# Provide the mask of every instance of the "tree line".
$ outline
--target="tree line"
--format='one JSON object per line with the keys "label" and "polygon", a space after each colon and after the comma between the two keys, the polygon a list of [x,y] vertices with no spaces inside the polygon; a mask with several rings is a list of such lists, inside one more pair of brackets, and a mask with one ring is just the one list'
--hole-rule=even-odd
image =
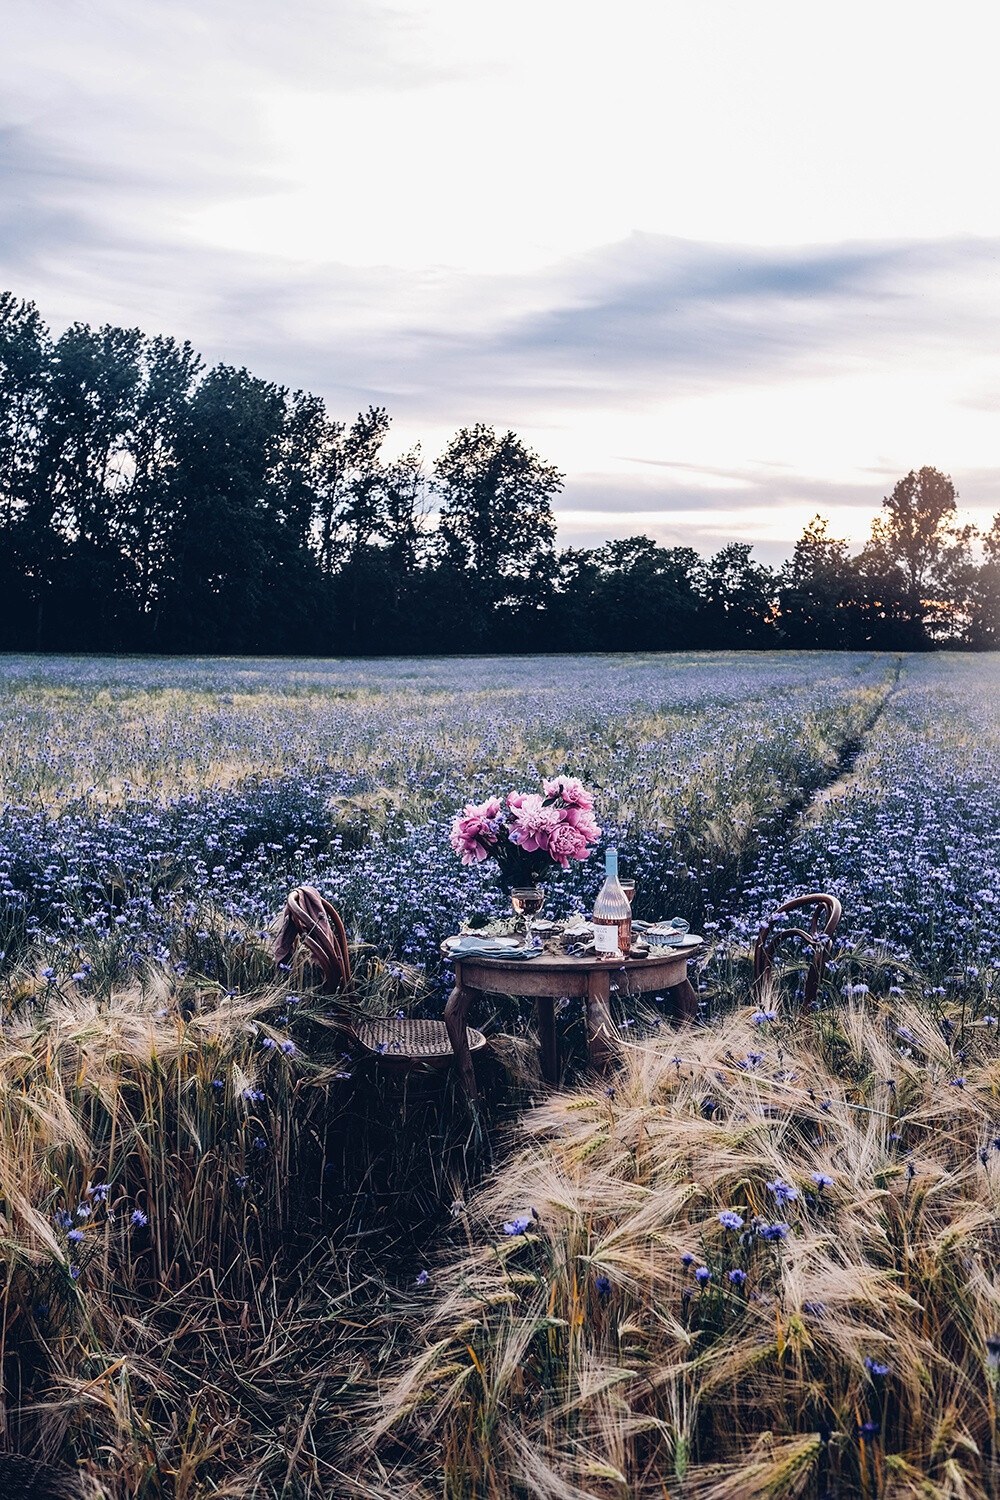
{"label": "tree line", "polygon": [[733,542],[709,558],[639,536],[588,549],[556,549],[552,504],[564,478],[515,435],[480,424],[462,428],[429,466],[418,448],[387,458],[388,412],[373,405],[349,423],[332,417],[320,396],[284,388],[221,362],[209,370],[189,343],[123,328],[76,323],[54,339],[33,302],[0,296],[0,649],[327,654],[790,647],[921,649],[943,644],[978,649],[1000,646],[1000,515],[986,535],[956,524],[956,491],[949,477],[927,466],[900,479],[873,522],[870,539],[857,556],[816,516],[781,569],[761,564],[747,543]]}

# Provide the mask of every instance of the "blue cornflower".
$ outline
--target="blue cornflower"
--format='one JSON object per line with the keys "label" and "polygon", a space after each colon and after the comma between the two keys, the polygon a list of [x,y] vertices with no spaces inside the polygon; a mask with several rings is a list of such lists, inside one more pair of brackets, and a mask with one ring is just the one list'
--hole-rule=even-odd
{"label": "blue cornflower", "polygon": [[766,1187],[773,1195],[780,1207],[798,1199],[797,1189],[793,1186],[784,1182],[781,1178],[777,1178],[772,1182],[767,1182]]}
{"label": "blue cornflower", "polygon": [[958,1077],[950,1081],[950,1086],[955,1088],[964,1089],[966,1085],[966,1081],[965,1077]]}
{"label": "blue cornflower", "polygon": [[610,1295],[612,1289],[612,1285],[609,1279],[603,1275],[598,1275],[595,1280],[595,1287],[600,1297],[604,1298]]}
{"label": "blue cornflower", "polygon": [[70,1264],[69,1269],[70,1278],[75,1280],[78,1279],[81,1273],[79,1266]]}
{"label": "blue cornflower", "polygon": [[684,1253],[681,1258],[681,1263],[686,1267],[690,1267],[694,1262],[694,1256],[690,1253]]}
{"label": "blue cornflower", "polygon": [[815,1172],[811,1174],[811,1179],[821,1191],[825,1187],[833,1186],[834,1178],[830,1175],[819,1172]]}
{"label": "blue cornflower", "polygon": [[91,1205],[85,1202],[81,1202],[76,1209],[76,1214],[77,1218],[84,1219],[91,1217],[92,1213],[92,1209]]}
{"label": "blue cornflower", "polygon": [[253,1148],[258,1151],[266,1151],[268,1148],[268,1142],[263,1138],[258,1136],[254,1138],[253,1144]]}
{"label": "blue cornflower", "polygon": [[280,1051],[285,1055],[288,1056],[294,1055],[296,1051],[295,1043],[287,1039],[281,1043]]}
{"label": "blue cornflower", "polygon": [[706,1286],[711,1279],[711,1272],[707,1267],[701,1266],[696,1269],[694,1273],[696,1281],[703,1287]]}
{"label": "blue cornflower", "polygon": [[225,1080],[218,1078],[214,1078],[211,1083],[211,1087],[215,1090],[222,1090],[225,1086]]}
{"label": "blue cornflower", "polygon": [[741,1268],[734,1268],[728,1272],[728,1279],[730,1283],[741,1287],[745,1284],[747,1277],[746,1271]]}
{"label": "blue cornflower", "polygon": [[776,1241],[786,1239],[791,1227],[785,1223],[775,1223],[773,1224],[763,1224],[758,1227],[757,1232],[760,1237],[767,1241]]}
{"label": "blue cornflower", "polygon": [[138,1227],[145,1227],[148,1223],[148,1216],[140,1209],[136,1208],[131,1215],[130,1221],[133,1226]]}
{"label": "blue cornflower", "polygon": [[758,1026],[767,1023],[776,1021],[777,1017],[777,1012],[772,1010],[758,1010],[752,1014],[751,1019],[754,1024]]}
{"label": "blue cornflower", "polygon": [[735,1231],[740,1230],[743,1226],[745,1221],[739,1214],[731,1210],[726,1210],[718,1214],[718,1221],[724,1228]]}
{"label": "blue cornflower", "polygon": [[239,1174],[234,1175],[234,1181],[236,1186],[241,1189],[245,1188],[247,1186],[248,1180],[247,1176]]}
{"label": "blue cornflower", "polygon": [[879,1435],[880,1431],[880,1422],[869,1420],[860,1425],[858,1431],[859,1437],[863,1439],[870,1439]]}
{"label": "blue cornflower", "polygon": [[71,1228],[73,1224],[73,1220],[71,1215],[65,1210],[61,1209],[56,1211],[54,1217],[54,1221],[58,1227],[65,1230]]}
{"label": "blue cornflower", "polygon": [[504,1223],[503,1228],[503,1233],[509,1237],[513,1237],[521,1235],[525,1233],[531,1223],[531,1215],[516,1216],[513,1220]]}
{"label": "blue cornflower", "polygon": [[886,1364],[877,1361],[870,1356],[866,1356],[864,1363],[865,1369],[874,1377],[883,1377],[888,1375],[890,1367]]}
{"label": "blue cornflower", "polygon": [[269,1050],[274,1049],[277,1045],[274,1039],[270,1037],[264,1037],[261,1041],[262,1048]]}
{"label": "blue cornflower", "polygon": [[418,1274],[414,1283],[418,1286],[425,1286],[429,1280],[429,1274],[426,1269],[422,1269]]}
{"label": "blue cornflower", "polygon": [[75,1228],[68,1230],[67,1238],[70,1242],[75,1243],[82,1241],[84,1237],[83,1233],[80,1229]]}

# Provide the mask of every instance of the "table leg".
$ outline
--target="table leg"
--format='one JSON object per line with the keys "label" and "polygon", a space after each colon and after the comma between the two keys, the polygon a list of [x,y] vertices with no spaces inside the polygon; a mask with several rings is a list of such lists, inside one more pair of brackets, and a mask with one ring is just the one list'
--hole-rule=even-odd
{"label": "table leg", "polygon": [[542,1072],[544,1079],[553,1086],[558,1083],[558,1053],[555,1022],[555,1001],[553,997],[539,996],[536,1001],[539,1032]]}
{"label": "table leg", "polygon": [[588,977],[588,992],[586,997],[589,1057],[591,1066],[598,1071],[603,1071],[618,1051],[616,1033],[610,1010],[610,970],[592,970]]}
{"label": "table leg", "polygon": [[680,983],[666,990],[671,1002],[674,1020],[678,1022],[692,1022],[697,1018],[698,1000],[697,992],[686,977]]}
{"label": "table leg", "polygon": [[472,997],[472,991],[458,984],[452,991],[444,1010],[444,1018],[455,1057],[460,1084],[469,1102],[474,1105],[478,1099],[477,1085],[467,1036],[466,1019]]}

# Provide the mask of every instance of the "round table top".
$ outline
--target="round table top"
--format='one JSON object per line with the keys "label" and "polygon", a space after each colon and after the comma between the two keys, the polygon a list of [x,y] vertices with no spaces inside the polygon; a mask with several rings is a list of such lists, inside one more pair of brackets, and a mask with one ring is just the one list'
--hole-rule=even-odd
{"label": "round table top", "polygon": [[442,954],[456,964],[469,965],[506,973],[534,971],[549,974],[555,972],[603,970],[609,971],[651,969],[696,957],[703,951],[704,939],[688,933],[688,941],[681,945],[657,948],[642,956],[603,958],[593,954],[578,956],[566,953],[543,952],[538,958],[524,960],[506,959],[499,955],[453,952],[446,939],[441,945]]}

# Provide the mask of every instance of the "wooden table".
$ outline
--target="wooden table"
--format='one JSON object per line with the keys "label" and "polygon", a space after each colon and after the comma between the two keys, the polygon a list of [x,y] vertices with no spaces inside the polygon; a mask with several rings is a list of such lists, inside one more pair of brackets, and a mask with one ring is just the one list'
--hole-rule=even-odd
{"label": "wooden table", "polygon": [[543,1077],[554,1084],[558,1077],[558,1052],[555,1023],[555,1000],[565,997],[583,997],[586,1005],[590,1065],[600,1071],[617,1051],[617,1035],[610,1009],[610,985],[614,978],[631,995],[669,990],[677,1019],[694,1019],[698,998],[687,977],[687,963],[703,951],[703,945],[658,951],[655,956],[603,959],[593,956],[579,957],[547,952],[535,959],[520,961],[485,955],[458,957],[444,944],[441,951],[455,964],[455,985],[445,1007],[444,1018],[456,1059],[460,1082],[470,1102],[477,1100],[477,1087],[466,1035],[466,1017],[475,991],[536,999],[540,1035]]}

